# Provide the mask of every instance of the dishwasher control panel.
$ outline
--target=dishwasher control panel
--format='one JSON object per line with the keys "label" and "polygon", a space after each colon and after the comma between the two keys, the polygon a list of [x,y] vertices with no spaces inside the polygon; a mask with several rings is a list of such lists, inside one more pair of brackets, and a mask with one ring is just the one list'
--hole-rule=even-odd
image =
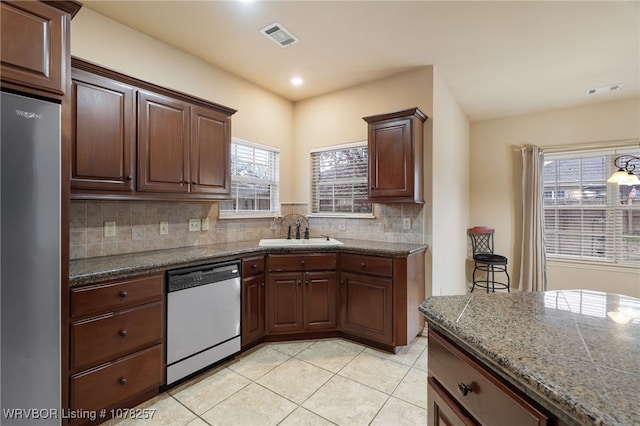
{"label": "dishwasher control panel", "polygon": [[240,277],[240,260],[232,260],[234,261],[223,262],[212,264],[201,265],[167,271],[167,292],[173,292],[178,291],[226,280]]}

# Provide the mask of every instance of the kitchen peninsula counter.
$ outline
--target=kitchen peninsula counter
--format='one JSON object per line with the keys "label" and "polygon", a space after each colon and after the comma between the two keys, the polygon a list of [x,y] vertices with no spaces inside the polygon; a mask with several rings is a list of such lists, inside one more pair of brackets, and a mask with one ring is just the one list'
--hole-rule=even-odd
{"label": "kitchen peninsula counter", "polygon": [[[568,425],[640,425],[640,315],[640,299],[613,294],[582,290],[569,290],[526,293],[476,293],[464,295],[432,297],[424,301],[419,308],[424,315],[430,328],[446,337],[501,378]],[[636,316],[623,323],[613,321],[612,316],[624,316],[625,312]]]}
{"label": "kitchen peninsula counter", "polygon": [[341,253],[342,252],[377,256],[396,257],[404,257],[427,248],[424,244],[395,243],[348,239],[339,239],[344,245],[326,246],[307,246],[267,247],[259,246],[259,240],[220,243],[202,246],[170,249],[91,258],[74,260],[70,261],[70,273],[69,284],[71,288],[99,282],[160,272],[170,269],[261,254],[272,253],[327,252]]}

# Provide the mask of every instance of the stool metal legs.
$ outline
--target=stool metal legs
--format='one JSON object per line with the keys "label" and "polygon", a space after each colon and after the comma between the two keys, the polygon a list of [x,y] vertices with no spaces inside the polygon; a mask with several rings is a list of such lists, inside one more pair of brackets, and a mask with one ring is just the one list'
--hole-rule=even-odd
{"label": "stool metal legs", "polygon": [[[473,292],[475,286],[486,288],[488,294],[490,287],[492,292],[495,292],[495,288],[496,284],[510,292],[510,277],[507,271],[506,265],[482,264],[475,262],[472,277],[473,282],[471,292]],[[495,281],[495,274],[497,268],[497,272],[504,272],[506,276],[507,282],[505,283]],[[476,273],[478,270],[486,272],[486,280],[476,280]]]}

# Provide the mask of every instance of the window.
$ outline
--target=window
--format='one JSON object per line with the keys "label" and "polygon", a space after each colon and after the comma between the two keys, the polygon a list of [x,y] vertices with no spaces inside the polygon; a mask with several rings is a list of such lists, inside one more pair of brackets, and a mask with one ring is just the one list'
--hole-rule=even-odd
{"label": "window", "polygon": [[640,188],[607,183],[607,179],[615,170],[613,163],[616,157],[625,153],[624,150],[611,149],[606,151],[574,152],[544,154],[544,186],[543,193],[545,248],[549,258],[569,258],[602,261],[619,264],[629,264],[640,265],[640,192]]}
{"label": "window", "polygon": [[231,144],[231,200],[220,203],[220,217],[257,216],[272,216],[280,212],[279,193],[279,150],[272,148],[266,147],[234,139]]}
{"label": "window", "polygon": [[368,149],[365,141],[344,146],[312,151],[311,155],[312,171],[311,175],[312,191],[312,213],[316,214],[357,215],[363,215],[372,216],[372,203],[368,201]]}

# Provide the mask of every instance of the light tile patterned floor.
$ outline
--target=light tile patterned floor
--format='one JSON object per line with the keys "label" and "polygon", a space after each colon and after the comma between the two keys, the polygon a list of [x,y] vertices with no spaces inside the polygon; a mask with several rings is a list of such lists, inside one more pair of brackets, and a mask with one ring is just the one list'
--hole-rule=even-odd
{"label": "light tile patterned floor", "polygon": [[155,410],[153,418],[148,420],[111,420],[109,426],[145,425],[178,425],[201,426],[207,425],[242,426],[371,425],[382,426],[427,425],[427,338],[420,336],[398,354],[390,354],[339,338],[308,341],[264,344],[182,385],[151,399],[137,408],[150,408]]}

